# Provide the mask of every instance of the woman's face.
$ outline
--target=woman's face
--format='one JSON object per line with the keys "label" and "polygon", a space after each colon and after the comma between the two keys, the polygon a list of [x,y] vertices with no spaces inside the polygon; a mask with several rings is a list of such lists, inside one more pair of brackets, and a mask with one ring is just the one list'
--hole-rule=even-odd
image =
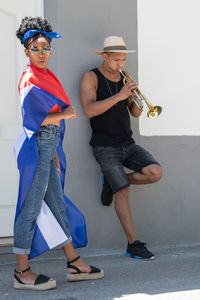
{"label": "woman's face", "polygon": [[48,63],[50,56],[51,52],[51,48],[49,43],[46,39],[45,37],[40,37],[29,44],[28,49],[25,49],[25,53],[27,57],[29,57],[30,60],[32,64],[41,69],[45,71],[47,70]]}

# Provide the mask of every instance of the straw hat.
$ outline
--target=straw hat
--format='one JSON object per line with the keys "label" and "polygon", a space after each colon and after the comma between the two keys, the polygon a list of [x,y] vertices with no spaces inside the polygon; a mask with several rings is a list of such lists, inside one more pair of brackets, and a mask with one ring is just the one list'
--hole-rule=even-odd
{"label": "straw hat", "polygon": [[101,54],[105,52],[112,52],[127,53],[136,52],[136,50],[127,50],[126,44],[123,39],[122,37],[114,36],[110,36],[104,39],[104,46],[103,50],[97,51],[94,52],[97,54]]}

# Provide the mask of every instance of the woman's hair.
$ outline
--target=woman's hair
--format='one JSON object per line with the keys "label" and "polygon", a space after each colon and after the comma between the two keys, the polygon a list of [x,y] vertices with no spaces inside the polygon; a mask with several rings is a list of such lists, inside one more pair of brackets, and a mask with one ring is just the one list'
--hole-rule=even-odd
{"label": "woman's hair", "polygon": [[[20,26],[16,32],[16,36],[20,39],[21,43],[23,44],[22,40],[25,33],[30,30],[40,30],[48,32],[52,31],[52,28],[50,24],[46,19],[42,19],[41,17],[27,17],[23,18],[21,23]],[[36,39],[41,36],[46,38],[50,44],[51,39],[48,38],[45,34],[41,33],[36,33],[38,34],[34,35],[34,39]],[[25,41],[24,46],[26,48],[27,48],[29,43],[30,43],[30,38],[29,38]]]}

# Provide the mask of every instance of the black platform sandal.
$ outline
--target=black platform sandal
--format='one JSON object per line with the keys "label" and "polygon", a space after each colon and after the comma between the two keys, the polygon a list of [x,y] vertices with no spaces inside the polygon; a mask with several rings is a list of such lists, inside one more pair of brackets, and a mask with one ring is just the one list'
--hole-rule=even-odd
{"label": "black platform sandal", "polygon": [[56,281],[47,276],[40,274],[36,279],[34,283],[35,284],[27,284],[23,283],[19,277],[15,274],[22,274],[30,270],[30,267],[26,269],[21,271],[17,271],[15,268],[14,275],[14,288],[19,289],[39,290],[47,290],[52,289],[56,287]]}
{"label": "black platform sandal", "polygon": [[72,263],[76,261],[81,257],[79,256],[74,259],[70,261],[67,262],[67,268],[70,268],[76,270],[76,273],[70,273],[68,270],[67,275],[67,279],[68,281],[72,281],[89,280],[100,279],[104,277],[104,271],[100,269],[93,266],[90,266],[91,270],[89,273],[83,272],[76,266],[70,263]]}

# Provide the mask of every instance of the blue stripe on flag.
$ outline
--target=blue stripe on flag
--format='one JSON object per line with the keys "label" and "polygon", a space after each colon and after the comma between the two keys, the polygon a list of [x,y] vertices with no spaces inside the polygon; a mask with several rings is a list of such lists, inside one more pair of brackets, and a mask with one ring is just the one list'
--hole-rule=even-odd
{"label": "blue stripe on flag", "polygon": [[36,225],[35,230],[33,238],[33,241],[35,241],[35,243],[32,243],[30,255],[29,253],[29,259],[33,258],[49,250],[49,248],[44,238],[43,237],[42,233],[41,233],[39,228],[37,224]]}
{"label": "blue stripe on flag", "polygon": [[36,143],[35,138],[33,135],[31,139],[26,138],[24,142],[18,155],[18,159],[17,159],[20,176],[19,191],[18,200],[15,219],[18,215],[24,201],[29,189],[35,174],[37,168],[38,158],[38,152]]}
{"label": "blue stripe on flag", "polygon": [[55,104],[59,104],[62,108],[67,108],[65,107],[69,106],[56,97],[41,89],[35,86],[33,86],[27,94],[23,100],[22,107],[23,126],[27,129],[36,132],[39,128],[41,124],[44,120],[49,112]]}
{"label": "blue stripe on flag", "polygon": [[84,217],[80,212],[76,206],[72,203],[66,195],[64,195],[64,199],[66,203],[66,215],[70,230],[70,231],[72,238],[72,243],[75,248],[85,247],[87,244],[87,239],[86,226]]}

